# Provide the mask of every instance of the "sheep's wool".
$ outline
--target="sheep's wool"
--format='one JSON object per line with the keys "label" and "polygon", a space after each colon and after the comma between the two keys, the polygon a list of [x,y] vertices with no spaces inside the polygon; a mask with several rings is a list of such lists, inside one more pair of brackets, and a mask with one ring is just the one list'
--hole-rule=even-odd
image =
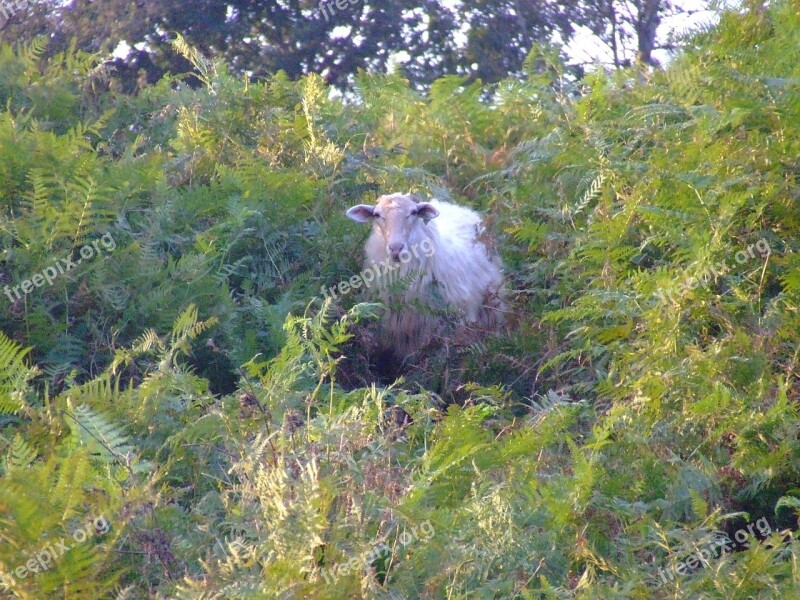
{"label": "sheep's wool", "polygon": [[[501,260],[482,240],[481,217],[471,209],[437,200],[422,202],[412,195],[394,194],[380,197],[374,207],[360,205],[349,210],[347,215],[360,222],[372,222],[373,230],[365,246],[366,256],[365,267],[376,274],[369,287],[376,290],[387,307],[384,323],[385,335],[384,343],[400,355],[412,353],[427,342],[440,323],[443,309],[452,313],[460,322],[477,324],[480,328],[494,328],[501,322],[503,316]],[[404,249],[398,261],[396,251],[401,245]]]}

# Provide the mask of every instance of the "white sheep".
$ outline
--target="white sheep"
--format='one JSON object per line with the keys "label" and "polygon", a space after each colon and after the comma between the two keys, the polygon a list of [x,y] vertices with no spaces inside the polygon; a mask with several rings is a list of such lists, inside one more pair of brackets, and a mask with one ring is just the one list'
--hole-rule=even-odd
{"label": "white sheep", "polygon": [[484,243],[481,217],[472,209],[436,200],[422,202],[416,195],[396,193],[379,197],[375,206],[357,205],[347,211],[347,216],[355,221],[372,223],[372,233],[365,244],[366,260],[362,277],[367,287],[377,289],[387,309],[383,324],[386,336],[382,343],[399,357],[411,354],[430,341],[442,321],[442,308],[454,314],[462,324],[476,324],[482,329],[493,329],[503,321],[504,304],[501,298],[503,289],[500,257]]}

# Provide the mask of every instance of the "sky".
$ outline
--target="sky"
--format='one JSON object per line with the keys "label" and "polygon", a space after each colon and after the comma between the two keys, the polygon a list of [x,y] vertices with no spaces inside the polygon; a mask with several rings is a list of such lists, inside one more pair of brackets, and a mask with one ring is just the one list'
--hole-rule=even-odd
{"label": "sky", "polygon": [[[672,36],[679,36],[716,23],[722,8],[737,6],[741,4],[741,0],[673,0],[673,4],[684,12],[692,13],[663,19],[658,31],[658,40],[665,41]],[[590,72],[592,64],[608,66],[613,65],[613,57],[611,49],[603,43],[586,27],[579,27],[576,34],[564,48],[569,63],[586,65]],[[673,52],[659,49],[653,52],[653,57],[662,65],[666,65],[672,58]],[[462,4],[460,0],[441,0],[443,5],[457,11]],[[393,61],[402,64],[407,58],[402,51],[393,56]],[[552,41],[558,45],[564,45],[561,37],[556,32]],[[622,57],[634,57],[635,48],[628,48]],[[466,43],[466,36],[462,34],[461,39],[456,36],[456,43]],[[625,0],[615,0],[615,4],[622,5]],[[347,28],[342,28],[341,35],[347,35]]]}
{"label": "sky", "polygon": [[[674,0],[675,5],[694,14],[663,19],[658,31],[659,40],[666,40],[672,35],[678,35],[689,32],[703,26],[713,25],[716,21],[721,7],[731,7],[741,4],[740,0]],[[600,41],[586,27],[580,27],[575,35],[565,47],[565,52],[570,63],[579,63],[587,65],[591,71],[591,64],[595,64],[608,66],[613,64],[611,49]],[[661,65],[666,65],[672,57],[669,50],[655,50],[653,55]],[[125,57],[132,50],[124,40],[115,49],[114,56]],[[392,58],[391,63],[402,64],[409,57],[403,52],[397,52]],[[457,11],[461,4],[461,0],[441,0],[442,4]],[[334,37],[347,35],[349,28],[340,26],[332,31]],[[563,46],[563,41],[556,33],[552,42]],[[623,55],[632,57],[635,53],[632,48]],[[719,7],[715,9],[707,8],[713,2]],[[462,42],[466,42],[466,37],[462,35]],[[460,41],[457,35],[456,42]]]}
{"label": "sky", "polygon": [[[684,15],[663,19],[658,31],[658,37],[661,42],[668,39],[670,35],[679,35],[691,32],[703,26],[712,25],[717,22],[720,8],[712,9],[706,8],[712,3],[702,0],[676,0],[675,5],[685,11],[694,11],[691,15]],[[610,48],[598,42],[597,38],[585,27],[580,27],[576,35],[564,49],[571,62],[613,64],[613,57]],[[667,50],[655,50],[652,55],[663,65],[667,64],[671,58],[671,52]],[[731,7],[739,3],[723,1],[719,3],[719,7]]]}

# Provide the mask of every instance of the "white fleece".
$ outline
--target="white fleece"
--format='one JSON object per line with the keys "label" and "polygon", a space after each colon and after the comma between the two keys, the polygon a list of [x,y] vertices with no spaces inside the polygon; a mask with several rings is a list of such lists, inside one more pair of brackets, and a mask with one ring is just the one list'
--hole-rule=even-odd
{"label": "white fleece", "polygon": [[[461,322],[476,323],[483,327],[494,327],[503,320],[503,304],[499,296],[502,288],[501,261],[479,238],[482,232],[481,217],[472,209],[432,199],[430,203],[440,214],[426,223],[422,218],[413,219],[406,241],[406,254],[400,263],[393,261],[386,249],[386,241],[376,226],[365,246],[367,268],[374,270],[376,277],[369,287],[377,289],[383,301],[389,308],[384,324],[388,338],[384,341],[400,355],[413,352],[430,339],[440,321],[440,317],[430,311],[445,308],[454,312]],[[398,286],[406,292],[397,294],[392,284],[402,279]]]}

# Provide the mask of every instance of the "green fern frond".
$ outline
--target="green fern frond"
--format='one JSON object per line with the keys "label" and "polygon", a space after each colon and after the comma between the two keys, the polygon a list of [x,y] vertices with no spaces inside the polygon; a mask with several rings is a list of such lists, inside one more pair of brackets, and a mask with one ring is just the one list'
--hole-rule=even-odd
{"label": "green fern frond", "polygon": [[181,55],[192,64],[199,73],[202,79],[209,85],[212,81],[212,77],[216,74],[215,70],[214,63],[202,55],[198,49],[190,45],[181,34],[175,33],[176,36],[172,43],[177,53]]}
{"label": "green fern frond", "polygon": [[95,412],[86,405],[82,405],[73,408],[69,402],[66,413],[75,444],[82,447],[87,447],[94,459],[107,463],[113,462],[123,465],[128,465],[134,455],[134,449],[128,437],[118,426],[111,423],[102,415]]}
{"label": "green fern frond", "polygon": [[38,455],[35,449],[31,447],[18,432],[14,437],[6,455],[3,466],[3,472],[8,472],[15,469],[24,469],[30,466],[36,459]]}
{"label": "green fern frond", "polygon": [[605,173],[601,172],[592,181],[588,188],[584,193],[581,199],[572,210],[572,217],[576,216],[581,212],[595,199],[599,196],[602,189],[602,186],[607,177]]}
{"label": "green fern frond", "polygon": [[28,381],[39,374],[39,369],[30,367],[25,364],[25,357],[30,353],[31,349],[26,349],[0,332],[0,414],[14,414],[28,406],[24,398]]}

